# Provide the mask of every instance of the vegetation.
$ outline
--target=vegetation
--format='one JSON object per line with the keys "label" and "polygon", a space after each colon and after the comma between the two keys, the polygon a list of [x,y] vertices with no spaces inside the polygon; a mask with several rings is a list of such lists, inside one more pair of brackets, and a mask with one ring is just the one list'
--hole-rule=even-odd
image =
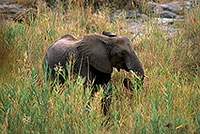
{"label": "vegetation", "polygon": [[83,78],[70,75],[64,85],[56,84],[56,90],[51,91],[51,82],[47,81],[42,70],[42,61],[49,45],[57,38],[65,34],[69,33],[80,39],[85,35],[95,33],[100,34],[105,30],[121,35],[126,36],[132,40],[132,33],[128,30],[124,24],[124,15],[116,19],[111,23],[109,20],[110,9],[106,7],[102,7],[99,11],[93,12],[91,7],[84,8],[78,4],[68,7],[67,12],[62,7],[62,3],[58,3],[57,8],[53,9],[47,8],[46,4],[41,2],[37,6],[37,12],[35,16],[31,16],[27,25],[26,20],[21,23],[15,22],[6,22],[0,30],[0,51],[1,57],[0,76],[0,132],[5,133],[199,133],[200,131],[200,67],[199,61],[200,27],[200,7],[198,6],[188,13],[184,22],[174,24],[177,30],[170,35],[162,27],[157,25],[157,22],[147,22],[141,36],[136,37],[132,42],[139,58],[143,64],[146,76],[144,83],[144,87],[132,92],[124,88],[122,84],[123,78],[128,77],[134,84],[134,77],[126,71],[117,72],[115,69],[112,77],[113,83],[113,91],[112,102],[109,115],[106,118],[101,111],[100,102],[103,95],[103,86],[91,102],[91,106],[89,111],[86,106],[90,91],[88,88],[84,97],[83,92]]}

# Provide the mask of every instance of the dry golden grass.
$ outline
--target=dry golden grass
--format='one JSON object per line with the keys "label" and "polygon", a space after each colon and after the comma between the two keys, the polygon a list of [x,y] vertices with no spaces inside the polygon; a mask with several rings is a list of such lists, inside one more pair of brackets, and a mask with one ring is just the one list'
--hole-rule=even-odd
{"label": "dry golden grass", "polygon": [[[56,94],[56,90],[50,93],[51,83],[46,80],[42,70],[42,60],[49,46],[54,40],[63,35],[69,33],[80,39],[85,35],[93,33],[100,34],[105,30],[121,35],[126,36],[130,39],[133,37],[131,31],[125,30],[126,28],[123,22],[123,17],[115,20],[111,23],[108,16],[109,12],[109,8],[103,7],[101,12],[93,12],[92,7],[84,8],[79,5],[71,7],[66,11],[59,6],[54,10],[47,8],[45,3],[39,3],[35,20],[30,18],[30,22],[28,25],[26,20],[21,23],[13,22],[3,29],[0,35],[1,39],[5,40],[6,44],[13,47],[14,51],[10,54],[16,58],[11,64],[13,67],[9,73],[0,79],[1,83],[0,88],[0,130],[4,133],[101,133],[190,133],[199,132],[199,125],[200,115],[199,110],[200,106],[199,73],[187,71],[188,75],[183,72],[186,56],[192,57],[192,50],[189,44],[182,45],[193,36],[184,37],[189,31],[184,32],[178,31],[170,37],[166,32],[155,23],[146,23],[146,29],[142,32],[143,36],[138,38],[132,42],[136,52],[144,67],[145,73],[149,78],[145,78],[144,87],[138,90],[134,88],[132,92],[126,90],[121,83],[125,77],[130,78],[133,83],[135,78],[127,72],[122,71],[118,73],[114,68],[114,72],[112,76],[113,92],[111,109],[108,117],[104,117],[101,111],[100,102],[103,95],[103,89],[102,87],[91,102],[91,109],[87,111],[86,106],[90,90],[86,91],[87,95],[83,96],[83,84],[84,80],[75,76],[69,76],[69,78],[63,86],[56,85],[58,91],[63,91],[63,94]],[[192,25],[194,31],[197,31],[198,26],[195,22],[193,23],[186,19],[185,24]],[[194,75],[188,79],[189,74]]]}
{"label": "dry golden grass", "polygon": [[10,0],[13,2],[11,3],[16,3],[22,5],[26,7],[31,7],[35,5],[37,5],[35,4],[39,1],[41,2],[42,0]]}

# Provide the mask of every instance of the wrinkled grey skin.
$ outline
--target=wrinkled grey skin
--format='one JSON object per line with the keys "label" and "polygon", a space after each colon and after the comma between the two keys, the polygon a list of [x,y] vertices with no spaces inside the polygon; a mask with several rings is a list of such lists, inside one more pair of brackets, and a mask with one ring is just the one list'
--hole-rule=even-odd
{"label": "wrinkled grey skin", "polygon": [[[100,35],[94,34],[90,35],[86,35],[83,39],[79,40],[72,35],[67,34],[57,39],[48,49],[43,61],[43,67],[44,71],[47,66],[47,75],[51,69],[52,73],[51,77],[55,79],[55,72],[54,67],[60,63],[64,70],[66,68],[65,66],[68,61],[70,56],[71,56],[75,59],[74,68],[73,72],[83,77],[87,77],[86,82],[94,80],[94,88],[91,94],[92,97],[97,90],[96,85],[104,85],[108,83],[111,78],[111,75],[113,71],[113,68],[117,68],[118,72],[121,68],[127,71],[133,70],[132,71],[139,75],[142,80],[144,79],[144,72],[141,64],[133,49],[131,43],[127,37],[120,36],[116,36],[111,32],[109,33],[102,33],[105,35]],[[111,100],[104,99],[103,106],[104,114],[106,115],[109,106],[108,106]],[[60,76],[61,83],[64,83],[64,78]],[[111,89],[107,92],[111,93]],[[109,95],[104,95],[107,97]],[[67,72],[67,70],[64,71]]]}

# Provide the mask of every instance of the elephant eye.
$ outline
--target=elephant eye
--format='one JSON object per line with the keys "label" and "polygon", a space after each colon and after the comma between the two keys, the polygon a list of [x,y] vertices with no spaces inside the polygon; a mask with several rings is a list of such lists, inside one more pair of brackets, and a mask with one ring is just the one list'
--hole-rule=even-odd
{"label": "elephant eye", "polygon": [[126,55],[126,51],[124,50],[121,51],[116,54],[120,57],[124,57]]}
{"label": "elephant eye", "polygon": [[123,50],[121,52],[121,56],[125,56],[126,52],[127,51]]}

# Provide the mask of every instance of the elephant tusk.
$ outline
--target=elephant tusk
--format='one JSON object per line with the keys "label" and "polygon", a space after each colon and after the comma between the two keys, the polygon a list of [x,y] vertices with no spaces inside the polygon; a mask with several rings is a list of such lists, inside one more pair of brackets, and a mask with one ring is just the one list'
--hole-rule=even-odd
{"label": "elephant tusk", "polygon": [[137,79],[141,80],[131,69],[130,71],[133,75],[137,77]]}
{"label": "elephant tusk", "polygon": [[143,76],[149,79],[149,77],[145,75]]}

